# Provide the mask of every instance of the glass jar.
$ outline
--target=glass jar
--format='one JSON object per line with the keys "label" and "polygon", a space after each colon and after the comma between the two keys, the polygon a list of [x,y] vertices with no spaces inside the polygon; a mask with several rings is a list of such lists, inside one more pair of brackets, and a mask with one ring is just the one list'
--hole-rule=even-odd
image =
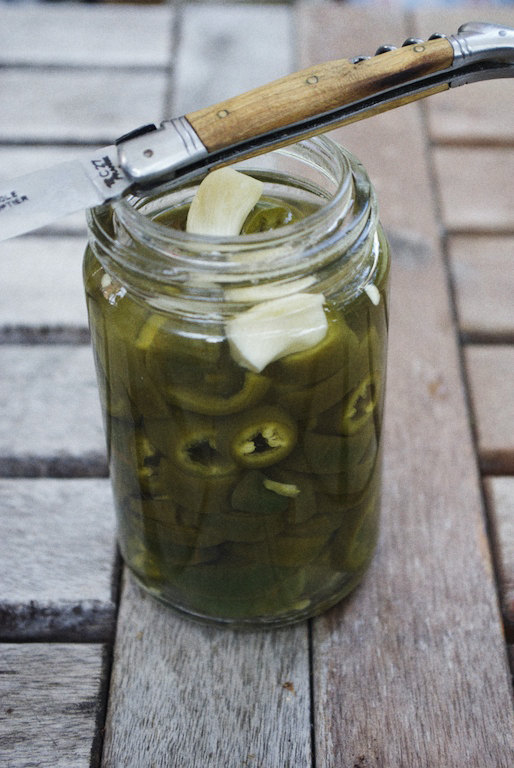
{"label": "glass jar", "polygon": [[[240,163],[235,167],[264,181],[263,203],[250,228],[260,230],[263,218],[280,223],[279,228],[226,238],[192,235],[178,228],[197,187],[197,180],[152,196],[132,198],[89,212],[90,242],[85,255],[84,274],[91,333],[104,418],[122,557],[143,588],[181,613],[197,619],[240,627],[288,624],[312,616],[332,606],[356,586],[371,560],[379,529],[380,453],[386,354],[389,251],[379,223],[374,191],[360,162],[329,139],[317,137]],[[303,302],[317,306],[314,324]]]}

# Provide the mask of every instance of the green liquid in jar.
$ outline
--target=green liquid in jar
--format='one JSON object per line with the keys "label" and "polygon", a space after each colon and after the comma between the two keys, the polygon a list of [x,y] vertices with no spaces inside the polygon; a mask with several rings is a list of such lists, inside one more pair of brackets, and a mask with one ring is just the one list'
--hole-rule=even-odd
{"label": "green liquid in jar", "polygon": [[[209,337],[192,330],[186,321],[170,316],[132,297],[108,277],[90,249],[86,255],[85,268],[87,300],[108,443],[111,474],[118,516],[119,542],[124,559],[146,589],[188,615],[232,623],[286,623],[324,610],[353,589],[369,564],[377,539],[380,478],[380,440],[385,367],[387,247],[379,232],[381,253],[375,284],[381,296],[377,305],[364,292],[343,307],[326,304],[328,331],[322,342],[306,351],[282,357],[257,374],[243,368],[234,360],[222,331]],[[260,231],[294,221],[311,211],[298,204],[267,198],[256,207],[245,223],[246,231]],[[159,222],[183,230],[187,209],[183,207],[159,218]]]}

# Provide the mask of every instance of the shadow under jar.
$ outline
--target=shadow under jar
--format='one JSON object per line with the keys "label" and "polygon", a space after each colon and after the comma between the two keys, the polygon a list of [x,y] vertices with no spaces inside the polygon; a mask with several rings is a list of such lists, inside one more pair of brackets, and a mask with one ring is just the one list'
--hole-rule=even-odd
{"label": "shadow under jar", "polygon": [[[264,195],[245,224],[246,233],[229,239],[185,233],[185,217],[198,181],[152,196],[132,198],[89,212],[90,242],[85,254],[84,279],[118,523],[119,546],[126,563],[144,589],[188,617],[237,627],[282,625],[305,619],[332,606],[356,586],[368,566],[376,544],[379,517],[381,432],[385,379],[389,250],[379,223],[374,191],[360,162],[329,139],[318,137],[238,164],[235,168],[264,181]],[[326,328],[321,339],[302,351],[287,352],[288,319],[278,312],[275,329],[272,309],[284,306],[284,296],[316,295]],[[242,321],[244,341],[261,355],[259,365],[249,363],[239,349],[234,327]],[[250,320],[256,307],[264,315],[267,334]]]}

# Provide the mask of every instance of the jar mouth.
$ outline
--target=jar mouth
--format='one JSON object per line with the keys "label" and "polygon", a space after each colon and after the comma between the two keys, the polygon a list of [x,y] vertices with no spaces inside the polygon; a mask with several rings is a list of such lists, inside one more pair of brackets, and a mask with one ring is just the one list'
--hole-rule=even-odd
{"label": "jar mouth", "polygon": [[[261,165],[265,166],[271,154],[282,159],[314,160],[317,164],[319,173],[327,184],[327,190],[314,180],[296,178],[297,183],[302,185],[303,192],[309,192],[318,203],[317,209],[298,220],[267,231],[231,236],[200,235],[169,227],[155,219],[178,198],[183,203],[191,200],[202,176],[189,183],[152,196],[129,196],[114,203],[113,208],[117,220],[137,238],[152,243],[161,251],[171,248],[174,256],[177,247],[194,254],[230,253],[237,249],[265,248],[270,245],[276,248],[277,244],[326,224],[333,219],[340,220],[346,216],[353,201],[354,181],[348,156],[336,143],[325,137],[315,137],[292,146],[275,150],[270,153],[235,163],[231,167],[242,172],[259,177],[266,183],[269,172],[263,171]],[[288,181],[287,187],[291,190],[291,177],[286,171],[281,173]],[[328,164],[324,168],[323,161]]]}
{"label": "jar mouth", "polygon": [[[362,278],[359,265],[369,261],[370,245],[378,224],[378,212],[373,188],[362,165],[352,154],[325,136],[310,139],[234,164],[234,168],[263,179],[268,186],[278,185],[279,190],[296,195],[303,202],[310,199],[306,214],[295,221],[267,231],[230,237],[217,237],[193,234],[167,226],[158,220],[174,206],[188,205],[200,180],[174,185],[153,195],[132,197],[89,211],[90,245],[100,262],[109,273],[142,297],[175,294],[201,301],[209,301],[222,295],[228,301],[229,289],[252,289],[261,284],[275,284],[272,290],[290,292],[325,277],[324,287],[329,293],[336,290],[335,282],[346,281],[348,292],[354,292]],[[246,294],[230,292],[235,302]]]}

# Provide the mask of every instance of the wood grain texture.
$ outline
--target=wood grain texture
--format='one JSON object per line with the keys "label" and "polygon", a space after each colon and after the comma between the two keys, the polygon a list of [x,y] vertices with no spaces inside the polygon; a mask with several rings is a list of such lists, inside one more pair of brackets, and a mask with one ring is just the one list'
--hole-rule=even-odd
{"label": "wood grain texture", "polygon": [[[466,339],[478,342],[491,341],[514,340],[514,272],[512,268],[514,261],[514,236],[483,236],[463,235],[448,238],[448,251],[453,281],[460,328]],[[511,190],[514,197],[514,183]]]}
{"label": "wood grain texture", "polygon": [[2,88],[0,92],[0,141],[18,143],[75,143],[110,144],[119,136],[147,123],[151,119],[160,119],[165,111],[166,71],[155,71],[150,68],[132,71],[122,67],[86,67],[8,68],[2,71]]}
{"label": "wood grain texture", "polygon": [[510,474],[514,472],[514,345],[499,344],[490,346],[480,345],[470,345],[465,348],[465,358],[468,375],[470,396],[473,409],[480,462],[483,472],[497,474]]}
{"label": "wood grain texture", "polygon": [[1,347],[0,388],[0,473],[9,476],[97,476],[107,473],[105,442],[92,354],[90,346],[50,345],[41,344],[34,346],[12,344]]}
{"label": "wood grain texture", "polygon": [[46,237],[30,236],[26,238],[16,238],[0,243],[0,331],[6,333],[15,329],[40,329],[42,334],[53,329],[64,328],[87,331],[87,315],[82,282],[82,259],[85,237]]}
{"label": "wood grain texture", "polygon": [[[386,410],[383,527],[377,556],[363,584],[351,598],[314,622],[314,664],[316,751],[319,768],[436,768],[440,767],[507,768],[514,763],[513,721],[511,688],[482,511],[479,484],[463,392],[445,273],[438,242],[438,226],[432,201],[429,168],[424,164],[423,131],[418,110],[409,107],[342,130],[337,137],[357,151],[380,188],[379,200],[384,223],[397,241],[414,245],[397,259],[393,258],[390,351]],[[372,17],[352,10],[322,7],[314,9],[303,8],[300,16],[304,64],[351,43],[369,51],[374,34]],[[404,27],[400,18],[391,13],[381,34],[394,40],[419,31]]]}
{"label": "wood grain texture", "polygon": [[166,607],[144,593],[128,578],[122,597],[115,651],[102,768],[190,768],[195,765],[216,768],[253,768],[257,766],[279,766],[283,768],[311,768],[308,632],[306,623],[293,628],[273,631],[241,632],[200,626],[176,616]]}
{"label": "wood grain texture", "polygon": [[490,234],[512,234],[514,230],[514,207],[512,203],[512,195],[514,172],[514,154],[510,147],[436,147],[432,153],[439,186],[442,218],[446,229],[453,233]]}
{"label": "wood grain texture", "polygon": [[63,67],[80,65],[107,66],[165,66],[169,63],[171,51],[169,41],[173,10],[160,6],[155,6],[150,10],[132,4],[129,9],[104,5],[92,6],[87,5],[57,6],[35,5],[15,8],[3,6],[0,13],[0,62],[5,65],[58,65]]}
{"label": "wood grain texture", "polygon": [[0,481],[0,528],[2,532],[0,539],[0,641],[31,640],[106,641],[113,638],[116,607],[113,581],[115,577],[115,541],[113,504],[108,480],[4,479]]}
{"label": "wood grain texture", "polygon": [[282,4],[271,5],[253,4],[196,4],[186,3],[181,6],[180,42],[175,60],[173,83],[173,116],[203,108],[209,104],[227,99],[281,77],[293,70],[290,8]]}
{"label": "wood grain texture", "polygon": [[237,142],[293,124],[332,110],[339,106],[366,98],[384,90],[449,67],[453,58],[453,48],[447,40],[434,40],[423,44],[408,46],[356,63],[343,59],[319,63],[266,85],[217,104],[185,115],[209,151],[220,149]]}
{"label": "wood grain texture", "polygon": [[0,764],[6,768],[90,768],[92,752],[96,749],[97,718],[102,706],[101,692],[103,673],[103,650],[101,645],[31,644],[0,644]]}
{"label": "wood grain texture", "polygon": [[510,642],[514,639],[514,477],[489,477],[484,480],[485,489],[492,526],[500,579],[500,596],[503,613],[507,626]]}

